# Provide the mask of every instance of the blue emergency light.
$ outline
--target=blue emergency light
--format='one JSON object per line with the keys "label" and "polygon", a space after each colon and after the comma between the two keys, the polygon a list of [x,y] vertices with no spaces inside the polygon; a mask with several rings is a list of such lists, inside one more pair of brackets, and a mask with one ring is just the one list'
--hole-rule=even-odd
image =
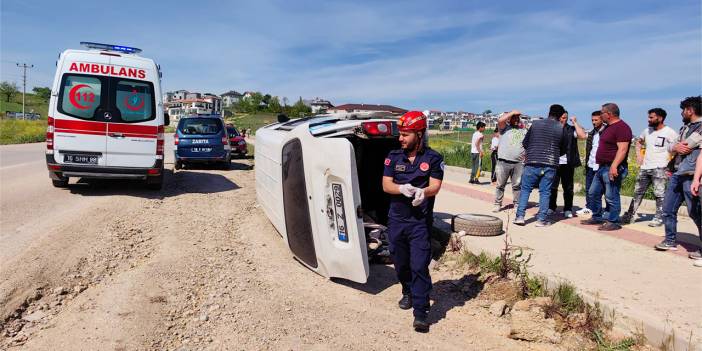
{"label": "blue emergency light", "polygon": [[141,49],[132,47],[117,45],[99,43],[89,42],[80,42],[81,45],[87,47],[87,48],[104,50],[115,51],[119,52],[132,54],[133,53],[138,53],[142,51]]}

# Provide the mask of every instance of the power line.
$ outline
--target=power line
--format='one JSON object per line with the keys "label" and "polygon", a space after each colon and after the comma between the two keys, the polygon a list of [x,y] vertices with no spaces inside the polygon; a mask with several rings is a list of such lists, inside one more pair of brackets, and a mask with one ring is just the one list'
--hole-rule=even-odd
{"label": "power line", "polygon": [[23,81],[23,85],[22,106],[22,118],[26,120],[25,109],[25,103],[26,85],[27,69],[30,68],[30,69],[34,67],[34,65],[33,64],[27,65],[26,63],[20,64],[21,63],[16,63],[17,67],[23,68],[23,75],[22,77]]}

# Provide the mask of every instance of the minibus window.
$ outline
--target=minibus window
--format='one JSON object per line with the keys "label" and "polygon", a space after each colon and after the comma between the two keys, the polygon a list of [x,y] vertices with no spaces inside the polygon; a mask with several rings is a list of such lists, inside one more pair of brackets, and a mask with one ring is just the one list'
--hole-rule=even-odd
{"label": "minibus window", "polygon": [[61,88],[59,105],[59,112],[75,117],[83,119],[94,119],[94,113],[101,103],[101,97],[102,83],[100,78],[81,75],[65,75],[63,79],[63,83]]}
{"label": "minibus window", "polygon": [[120,112],[122,122],[138,122],[153,119],[153,91],[151,85],[147,83],[124,80],[118,80],[116,84],[115,99],[115,106]]}

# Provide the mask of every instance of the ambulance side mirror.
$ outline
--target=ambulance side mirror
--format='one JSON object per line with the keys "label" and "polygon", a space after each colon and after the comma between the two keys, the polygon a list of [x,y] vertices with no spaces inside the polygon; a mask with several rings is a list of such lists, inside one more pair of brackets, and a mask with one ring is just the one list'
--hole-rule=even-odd
{"label": "ambulance side mirror", "polygon": [[166,112],[164,112],[164,125],[167,126],[170,124],[170,117],[168,113]]}

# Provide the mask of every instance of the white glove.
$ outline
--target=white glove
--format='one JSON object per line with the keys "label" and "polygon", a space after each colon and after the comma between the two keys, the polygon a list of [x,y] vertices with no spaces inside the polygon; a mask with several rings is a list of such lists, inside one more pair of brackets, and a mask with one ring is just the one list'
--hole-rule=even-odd
{"label": "white glove", "polygon": [[407,184],[403,184],[399,186],[399,192],[409,198],[413,197],[418,188],[415,187],[408,183]]}
{"label": "white glove", "polygon": [[417,189],[414,195],[414,200],[412,201],[412,205],[415,206],[415,207],[420,205],[425,200],[424,189]]}

